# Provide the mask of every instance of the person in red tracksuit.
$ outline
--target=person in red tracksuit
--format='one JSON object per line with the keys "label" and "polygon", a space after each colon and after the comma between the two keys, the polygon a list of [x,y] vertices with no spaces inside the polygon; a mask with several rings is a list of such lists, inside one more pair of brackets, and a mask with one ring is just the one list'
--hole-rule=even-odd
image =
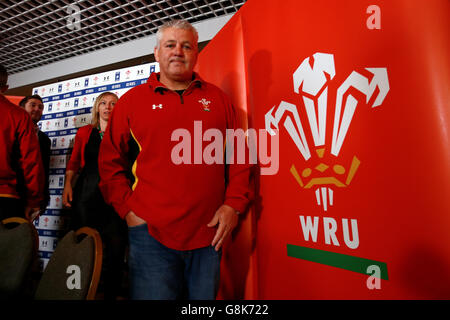
{"label": "person in red tracksuit", "polygon": [[37,133],[43,165],[44,165],[45,181],[44,195],[45,197],[41,207],[40,213],[44,213],[48,205],[50,200],[49,187],[49,170],[50,162],[51,146],[51,142],[48,136],[43,132],[39,128],[38,123],[42,116],[44,106],[42,98],[38,95],[34,95],[30,96],[26,96],[19,102],[19,106],[23,108],[30,116],[34,124],[35,130]]}
{"label": "person in red tracksuit", "polygon": [[[38,138],[32,120],[26,111],[8,101],[2,94],[8,89],[7,80],[8,75],[6,69],[0,64],[0,167],[0,220],[14,216],[23,217],[33,220],[39,212],[41,204],[44,198],[44,168],[42,162]],[[21,195],[18,190],[18,180],[23,179],[25,187],[25,192]]]}
{"label": "person in red tracksuit", "polygon": [[[239,213],[245,211],[251,198],[250,179],[250,166],[245,164],[206,163],[201,159],[203,151],[188,151],[196,149],[191,139],[180,141],[179,132],[193,139],[206,130],[225,136],[227,129],[236,129],[238,125],[234,109],[228,97],[217,87],[204,81],[193,71],[198,55],[198,33],[187,21],[179,20],[166,23],[158,29],[155,56],[160,66],[160,73],[152,73],[147,83],[132,88],[119,99],[108,124],[99,154],[100,188],[106,201],[114,206],[117,212],[128,223],[129,251],[130,299],[215,299],[219,283],[221,252],[222,245],[238,222]],[[179,143],[188,144],[182,156],[186,161],[180,164],[176,150]],[[126,174],[131,166],[132,178]],[[138,152],[130,152],[134,144]]]}

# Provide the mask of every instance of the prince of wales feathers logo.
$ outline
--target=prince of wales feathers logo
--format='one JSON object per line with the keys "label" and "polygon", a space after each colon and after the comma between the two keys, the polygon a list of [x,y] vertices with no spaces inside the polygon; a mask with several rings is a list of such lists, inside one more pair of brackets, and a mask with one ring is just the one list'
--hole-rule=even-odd
{"label": "prince of wales feathers logo", "polygon": [[204,98],[202,98],[202,99],[198,101],[198,102],[202,104],[204,112],[205,111],[210,111],[209,107],[208,107],[211,102],[212,101],[209,101]]}
{"label": "prince of wales feathers logo", "polygon": [[[272,135],[278,134],[271,128],[279,129],[280,122],[285,114],[286,118],[282,124],[289,134],[296,146],[307,163],[307,167],[303,168],[300,175],[294,164],[289,170],[302,189],[309,189],[314,188],[317,205],[321,206],[325,212],[328,207],[333,205],[333,188],[347,187],[351,182],[357,171],[361,161],[354,155],[348,168],[340,164],[335,164],[331,167],[334,174],[319,177],[315,176],[316,171],[324,174],[331,166],[323,162],[310,164],[311,153],[298,111],[297,106],[282,100],[279,105],[272,108],[265,114],[265,126],[268,133]],[[302,96],[306,113],[314,144],[315,150],[320,160],[323,158],[326,148],[325,141],[326,129],[328,84],[335,76],[334,58],[332,54],[316,53],[311,57],[305,58],[293,74],[294,92]],[[352,87],[366,96],[366,104],[373,100],[372,108],[380,106],[383,102],[389,90],[388,76],[386,68],[364,68],[373,75],[370,79],[354,70],[337,89],[331,145],[331,153],[334,157],[338,157],[359,101],[351,94]]]}

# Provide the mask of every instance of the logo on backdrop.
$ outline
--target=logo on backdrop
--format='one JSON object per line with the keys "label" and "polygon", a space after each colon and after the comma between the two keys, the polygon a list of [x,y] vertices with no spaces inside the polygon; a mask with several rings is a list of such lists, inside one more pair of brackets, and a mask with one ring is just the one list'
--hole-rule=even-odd
{"label": "logo on backdrop", "polygon": [[[289,170],[301,188],[314,190],[317,205],[322,207],[325,212],[333,203],[333,189],[348,187],[360,167],[360,161],[355,154],[350,164],[339,162],[339,154],[344,143],[354,115],[359,104],[358,98],[352,95],[354,88],[365,96],[365,103],[374,107],[381,106],[389,90],[387,68],[365,68],[367,75],[353,71],[339,87],[336,93],[336,101],[334,106],[328,106],[328,88],[335,75],[334,54],[316,53],[311,57],[305,58],[293,74],[294,92],[301,96],[306,113],[308,119],[300,119],[298,106],[288,102],[282,101],[267,112],[265,116],[265,126],[268,133],[272,135],[276,134],[273,128],[279,129],[282,124],[287,131],[306,163],[302,168],[298,168],[293,164]],[[323,160],[325,152],[330,152],[337,160],[333,163],[327,163]],[[332,135],[331,144],[326,144],[326,129],[332,129]],[[334,112],[334,122],[327,126],[327,112]],[[308,145],[305,131],[312,136],[313,146]],[[310,161],[312,152],[316,153],[319,160]]]}

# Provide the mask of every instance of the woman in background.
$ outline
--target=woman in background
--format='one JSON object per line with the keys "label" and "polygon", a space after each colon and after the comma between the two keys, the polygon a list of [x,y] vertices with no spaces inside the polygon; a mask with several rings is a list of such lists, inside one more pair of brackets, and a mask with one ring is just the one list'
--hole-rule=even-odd
{"label": "woman in background", "polygon": [[[127,242],[127,225],[111,207],[105,203],[98,185],[100,180],[98,166],[98,157],[100,145],[111,113],[118,99],[113,92],[104,92],[97,97],[92,108],[92,123],[80,128],[77,132],[72,153],[66,169],[65,187],[63,193],[63,205],[68,208],[72,208],[72,213],[70,221],[70,230],[77,230],[82,227],[86,226],[96,229],[100,234],[104,244],[103,280],[104,284],[105,300],[114,299],[118,296],[123,275],[125,250]],[[78,173],[79,175],[74,188],[72,186]]]}

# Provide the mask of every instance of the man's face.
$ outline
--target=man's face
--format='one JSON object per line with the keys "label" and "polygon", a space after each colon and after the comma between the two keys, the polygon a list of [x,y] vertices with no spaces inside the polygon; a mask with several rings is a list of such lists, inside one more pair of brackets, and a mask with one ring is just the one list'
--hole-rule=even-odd
{"label": "man's face", "polygon": [[194,36],[191,31],[175,28],[169,28],[164,30],[160,43],[159,48],[155,48],[154,52],[156,61],[159,62],[160,67],[161,77],[170,81],[184,82],[191,80],[194,67],[196,63],[198,54],[198,47]]}
{"label": "man's face", "polygon": [[42,102],[40,100],[36,99],[29,99],[25,105],[24,109],[26,110],[31,117],[32,121],[36,124],[38,123],[42,116],[44,106]]}

